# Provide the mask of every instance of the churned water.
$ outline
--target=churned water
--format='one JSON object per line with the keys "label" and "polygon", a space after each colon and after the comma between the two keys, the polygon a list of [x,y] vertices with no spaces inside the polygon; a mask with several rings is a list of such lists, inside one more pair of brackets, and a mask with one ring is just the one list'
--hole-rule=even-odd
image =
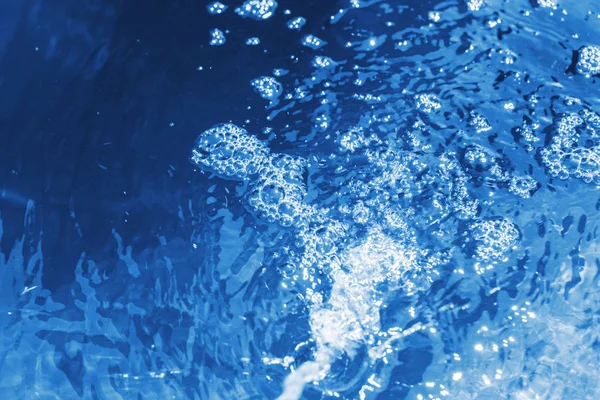
{"label": "churned water", "polygon": [[178,1],[5,1],[0,7],[1,176],[0,339],[0,394],[16,399],[596,399],[600,397],[600,33],[600,4],[591,0],[451,0],[445,1],[317,0]]}

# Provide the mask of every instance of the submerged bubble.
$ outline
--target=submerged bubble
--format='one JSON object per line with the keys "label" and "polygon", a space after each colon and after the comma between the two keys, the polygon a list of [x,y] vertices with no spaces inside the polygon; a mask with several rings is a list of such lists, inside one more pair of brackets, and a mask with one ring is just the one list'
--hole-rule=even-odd
{"label": "submerged bubble", "polygon": [[262,76],[254,79],[250,82],[255,92],[259,94],[263,98],[272,101],[278,99],[282,92],[282,86],[275,78],[267,76]]}
{"label": "submerged bubble", "polygon": [[486,132],[492,129],[492,128],[487,119],[480,114],[476,112],[472,111],[469,115],[469,118],[468,122],[469,126],[471,126],[475,128],[478,133]]}
{"label": "submerged bubble", "polygon": [[247,199],[250,206],[253,210],[268,220],[279,223],[284,226],[300,225],[309,216],[307,212],[308,208],[303,202],[306,192],[303,175],[305,168],[304,160],[294,158],[290,156],[281,154],[274,154],[263,164],[259,174],[251,184]]}
{"label": "submerged bubble", "polygon": [[209,42],[211,46],[220,46],[226,43],[226,40],[225,35],[222,30],[217,29],[213,29],[210,33],[211,38],[210,42]]}
{"label": "submerged bubble", "polygon": [[600,74],[600,46],[585,46],[578,51],[578,59],[576,64],[576,68],[577,72],[583,75],[587,76],[591,76]]}
{"label": "submerged bubble", "polygon": [[191,160],[196,165],[230,179],[247,179],[258,173],[263,164],[268,161],[269,149],[258,139],[250,135],[244,129],[232,124],[221,124],[203,132],[197,140],[196,148],[193,150]]}
{"label": "submerged bubble", "polygon": [[256,46],[260,44],[260,39],[257,37],[251,37],[246,40],[246,45],[252,46]]}
{"label": "submerged bubble", "polygon": [[477,11],[482,7],[484,3],[483,0],[468,0],[467,3],[469,10],[473,11]]}
{"label": "submerged bubble", "polygon": [[515,224],[505,219],[498,218],[474,222],[471,226],[471,234],[475,244],[474,255],[483,260],[490,260],[502,258],[518,241],[520,234]]}
{"label": "submerged bubble", "polygon": [[538,6],[545,8],[557,8],[558,4],[557,0],[536,0]]}
{"label": "submerged bubble", "polygon": [[324,56],[317,56],[313,59],[312,63],[313,67],[318,68],[323,68],[321,69],[329,68],[335,65],[336,63],[331,58]]}
{"label": "submerged bubble", "polygon": [[509,191],[514,194],[523,198],[528,198],[532,196],[532,195],[538,187],[538,182],[534,179],[530,177],[512,177],[509,184]]}
{"label": "submerged bubble", "polygon": [[580,179],[587,183],[600,184],[600,138],[597,133],[599,117],[596,113],[584,109],[578,114],[572,113],[560,116],[555,121],[551,135],[551,140],[548,146],[541,149],[540,153],[541,159],[551,175],[560,179],[566,179],[573,177]]}
{"label": "submerged bubble", "polygon": [[306,21],[306,19],[302,17],[297,17],[292,19],[287,22],[287,27],[292,30],[299,30],[305,25]]}
{"label": "submerged bubble", "polygon": [[228,6],[220,2],[214,2],[207,5],[207,9],[210,14],[214,15],[221,14],[227,10]]}
{"label": "submerged bubble", "polygon": [[236,8],[235,11],[238,15],[244,18],[249,18],[257,20],[265,20],[271,17],[274,13],[278,5],[277,1],[273,0],[246,0],[241,6]]}
{"label": "submerged bubble", "polygon": [[314,49],[318,49],[326,45],[328,43],[327,42],[311,34],[307,34],[309,35],[304,36],[301,42],[304,46]]}
{"label": "submerged bubble", "polygon": [[441,104],[439,102],[437,98],[434,94],[419,94],[415,96],[415,100],[417,108],[427,113],[431,113],[433,110],[437,110],[441,108]]}

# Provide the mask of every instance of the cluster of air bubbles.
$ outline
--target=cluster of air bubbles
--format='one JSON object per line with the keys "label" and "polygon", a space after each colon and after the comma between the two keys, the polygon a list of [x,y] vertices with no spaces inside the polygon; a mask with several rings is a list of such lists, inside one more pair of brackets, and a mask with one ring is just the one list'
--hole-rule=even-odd
{"label": "cluster of air bubbles", "polygon": [[390,237],[377,227],[373,227],[364,238],[342,251],[338,257],[332,258],[329,267],[333,282],[330,295],[326,302],[314,302],[310,320],[311,326],[317,345],[317,358],[320,353],[345,353],[352,356],[356,348],[367,342],[373,342],[381,330],[380,311],[386,293],[401,288],[410,293],[428,289],[431,282],[431,274],[436,261],[432,259],[427,262],[420,261],[423,255],[421,251],[412,244]]}
{"label": "cluster of air bubbles", "polygon": [[249,18],[257,20],[265,20],[271,17],[274,13],[278,5],[277,1],[273,0],[246,0],[241,6],[236,8],[235,11],[238,15],[244,18]]}
{"label": "cluster of air bubbles", "polygon": [[576,67],[577,72],[588,77],[600,74],[600,46],[583,46],[578,52],[578,57]]}
{"label": "cluster of air bubbles", "polygon": [[309,208],[303,202],[306,192],[306,187],[304,183],[305,161],[301,159],[296,159],[288,155],[274,154],[263,165],[257,178],[251,182],[247,200],[249,206],[263,218],[270,222],[276,222],[285,227],[299,224],[309,216],[307,212]]}
{"label": "cluster of air bubbles", "polygon": [[211,36],[210,42],[209,42],[211,46],[220,46],[225,44],[226,42],[225,34],[219,29],[213,29],[210,33],[210,38]]}
{"label": "cluster of air bubbles", "polygon": [[229,123],[218,125],[205,131],[198,137],[197,144],[192,153],[191,161],[203,169],[213,172],[227,179],[250,181],[247,203],[252,210],[270,222],[276,222],[286,227],[303,224],[312,213],[312,208],[303,202],[306,192],[306,186],[304,182],[304,175],[306,171],[306,161],[302,159],[297,159],[287,155],[272,153],[265,144],[238,126]]}
{"label": "cluster of air bubbles", "polygon": [[415,97],[416,107],[426,113],[430,113],[435,110],[441,109],[441,104],[437,98],[434,94],[417,94]]}
{"label": "cluster of air bubbles", "polygon": [[500,161],[492,152],[484,147],[477,145],[473,145],[467,147],[464,151],[463,159],[464,163],[467,167],[467,171],[473,175],[483,179],[482,183],[493,184],[505,183],[509,181],[510,177],[509,173],[501,166]]}
{"label": "cluster of air bubbles", "polygon": [[263,98],[268,100],[273,101],[277,100],[280,96],[282,92],[282,85],[275,78],[267,76],[263,76],[258,78],[253,79],[250,83],[256,93],[257,93]]}
{"label": "cluster of air bubbles", "polygon": [[512,131],[517,141],[523,140],[526,151],[530,151],[534,150],[533,144],[540,141],[540,139],[537,135],[536,132],[540,127],[539,123],[535,122],[527,123],[529,122],[524,121],[522,125],[513,129]]}
{"label": "cluster of air bubbles", "polygon": [[478,258],[485,261],[499,259],[513,247],[517,244],[520,236],[520,232],[515,224],[503,218],[494,218],[485,220],[477,221],[471,224],[470,229],[471,237],[474,243],[473,254]]}
{"label": "cluster of air bubbles", "polygon": [[572,113],[560,116],[555,122],[549,145],[540,151],[541,159],[551,175],[560,179],[567,179],[571,177],[581,179],[585,182],[600,185],[600,118],[596,113],[585,109],[576,114]]}
{"label": "cluster of air bubbles", "polygon": [[305,18],[299,16],[292,19],[287,22],[287,27],[292,30],[299,30],[304,26],[306,22]]}
{"label": "cluster of air bubbles", "polygon": [[364,133],[364,129],[361,127],[353,127],[347,130],[337,132],[337,141],[341,152],[348,152],[352,153],[361,148],[368,147],[372,143],[380,143],[379,138],[373,134],[367,137]]}
{"label": "cluster of air bubbles", "polygon": [[537,5],[541,7],[548,8],[552,8],[556,9],[558,5],[557,0],[537,0]]}
{"label": "cluster of air bubbles", "polygon": [[428,13],[428,18],[433,22],[439,22],[441,18],[441,14],[439,12],[435,11],[432,11]]}
{"label": "cluster of air bubbles", "polygon": [[316,50],[326,45],[328,43],[314,35],[310,34],[308,34],[303,37],[301,41],[301,44],[305,46]]}
{"label": "cluster of air bubbles", "polygon": [[220,14],[224,13],[228,8],[229,7],[220,2],[213,2],[207,5],[207,7],[208,12],[213,15]]}
{"label": "cluster of air bubbles", "polygon": [[199,137],[192,153],[191,161],[196,165],[229,179],[239,179],[246,180],[256,175],[263,165],[267,163],[270,155],[269,149],[262,142],[242,128],[232,124],[222,124],[203,132]]}
{"label": "cluster of air bubbles", "polygon": [[260,39],[257,37],[251,37],[246,40],[246,45],[251,46],[256,46],[260,44]]}
{"label": "cluster of air bubbles", "polygon": [[471,111],[469,117],[468,122],[469,126],[474,127],[477,133],[487,132],[492,129],[492,128],[487,119],[483,116],[475,111]]}
{"label": "cluster of air bubbles", "polygon": [[331,58],[324,56],[315,56],[315,57],[312,61],[312,66],[316,68],[325,69],[335,66],[336,63]]}
{"label": "cluster of air bubbles", "polygon": [[484,5],[484,1],[482,0],[467,0],[467,6],[470,11],[478,11]]}
{"label": "cluster of air bubbles", "polygon": [[530,198],[533,194],[539,187],[539,185],[537,181],[531,177],[528,176],[522,177],[513,176],[510,181],[509,186],[509,192],[523,198]]}

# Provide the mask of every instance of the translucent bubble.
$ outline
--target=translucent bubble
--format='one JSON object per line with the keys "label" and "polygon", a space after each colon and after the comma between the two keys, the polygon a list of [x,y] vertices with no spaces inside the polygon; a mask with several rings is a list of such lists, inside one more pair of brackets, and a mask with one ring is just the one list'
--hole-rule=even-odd
{"label": "translucent bubble", "polygon": [[586,46],[581,48],[578,52],[578,59],[576,64],[576,68],[577,72],[581,74],[589,77],[595,75],[600,74],[600,46]]}
{"label": "translucent bubble", "polygon": [[571,177],[581,179],[587,183],[600,183],[600,139],[597,134],[600,118],[597,114],[585,108],[578,113],[572,113],[559,116],[555,122],[550,135],[551,139],[549,145],[540,150],[540,156],[543,163],[551,175],[560,179],[567,179]]}
{"label": "translucent bubble", "polygon": [[310,217],[309,208],[303,202],[306,192],[303,175],[305,168],[305,161],[281,154],[274,154],[264,163],[255,179],[250,185],[250,190],[248,194],[248,205],[259,214],[264,213],[271,216],[273,220],[284,226],[301,225]]}
{"label": "translucent bubble", "polygon": [[558,4],[557,0],[536,0],[538,6],[546,8],[557,8]]}
{"label": "translucent bubble", "polygon": [[278,99],[282,92],[282,86],[275,78],[267,76],[262,76],[251,81],[251,85],[254,89],[255,92],[259,94],[263,98],[272,101]]}
{"label": "translucent bubble", "polygon": [[209,43],[212,46],[220,46],[225,44],[226,42],[225,34],[221,30],[217,29],[213,29],[210,33],[211,39]]}
{"label": "translucent bubble", "polygon": [[264,163],[268,162],[269,150],[261,141],[247,133],[244,129],[232,124],[221,124],[203,132],[197,140],[196,147],[192,153],[191,162],[203,168],[231,179],[247,179],[256,174]]}
{"label": "translucent bubble", "polygon": [[249,18],[257,20],[265,20],[271,17],[274,13],[278,5],[277,1],[273,0],[246,0],[241,6],[236,8],[235,11],[238,15],[244,18]]}

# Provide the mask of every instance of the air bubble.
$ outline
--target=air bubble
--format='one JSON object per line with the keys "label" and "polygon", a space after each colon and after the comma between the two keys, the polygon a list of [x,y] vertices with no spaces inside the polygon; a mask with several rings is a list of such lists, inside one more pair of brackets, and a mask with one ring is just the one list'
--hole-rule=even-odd
{"label": "air bubble", "polygon": [[433,110],[437,110],[441,108],[441,104],[437,98],[434,94],[419,94],[415,96],[415,100],[417,108],[427,113],[431,113]]}
{"label": "air bubble", "polygon": [[577,114],[573,113],[560,116],[554,124],[549,145],[540,151],[541,160],[551,175],[564,180],[573,177],[588,183],[600,184],[600,138],[597,133],[600,117],[592,111],[584,109]]}
{"label": "air bubble", "polygon": [[301,44],[305,46],[316,50],[326,45],[328,43],[327,42],[311,34],[307,34],[309,35],[304,36],[301,42]]}
{"label": "air bubble", "polygon": [[207,9],[209,13],[209,14],[214,15],[221,14],[227,10],[228,6],[220,2],[214,2],[207,5]]}
{"label": "air bubble", "polygon": [[277,100],[280,96],[282,92],[282,86],[275,78],[267,76],[263,76],[252,80],[250,83],[256,93],[257,93],[263,98],[268,100],[273,101]]}
{"label": "air bubble", "polygon": [[226,43],[226,39],[225,35],[222,30],[217,29],[213,29],[210,33],[210,34],[211,39],[209,43],[211,46],[220,46],[225,44]]}
{"label": "air bubble", "polygon": [[534,179],[530,177],[512,177],[509,186],[509,191],[514,194],[523,198],[530,198],[539,186],[538,182]]}
{"label": "air bubble", "polygon": [[269,150],[262,142],[247,133],[244,129],[232,124],[222,124],[203,132],[199,137],[195,148],[192,153],[191,161],[196,165],[230,179],[238,179],[245,180],[257,174],[264,163],[268,162]]}
{"label": "air bubble", "polygon": [[329,68],[335,65],[336,63],[331,58],[323,56],[317,56],[313,59],[312,63],[313,67],[317,68],[321,68],[324,69]]}
{"label": "air bubble", "polygon": [[492,129],[492,128],[487,119],[480,114],[472,111],[469,116],[468,122],[469,126],[474,127],[477,133],[481,133],[486,132]]}
{"label": "air bubble", "polygon": [[477,258],[484,260],[490,260],[502,258],[512,247],[516,245],[520,235],[518,228],[515,224],[505,219],[498,218],[478,221],[471,225],[471,236],[475,243],[474,254]]}
{"label": "air bubble", "polygon": [[544,8],[551,8],[556,9],[558,5],[557,0],[537,0],[537,5]]}
{"label": "air bubble", "polygon": [[577,72],[588,77],[600,74],[600,46],[586,46],[581,48],[578,52],[578,59],[576,64],[576,68]]}
{"label": "air bubble", "polygon": [[306,22],[305,18],[301,17],[297,17],[290,20],[287,23],[287,25],[288,29],[295,30],[299,30],[304,26]]}
{"label": "air bubble", "polygon": [[260,39],[257,37],[251,37],[246,40],[246,45],[251,46],[256,46],[260,44]]}
{"label": "air bubble", "polygon": [[273,0],[246,0],[241,6],[236,8],[235,11],[238,15],[244,18],[249,18],[257,20],[265,20],[271,17],[274,13],[278,5],[277,1]]}

